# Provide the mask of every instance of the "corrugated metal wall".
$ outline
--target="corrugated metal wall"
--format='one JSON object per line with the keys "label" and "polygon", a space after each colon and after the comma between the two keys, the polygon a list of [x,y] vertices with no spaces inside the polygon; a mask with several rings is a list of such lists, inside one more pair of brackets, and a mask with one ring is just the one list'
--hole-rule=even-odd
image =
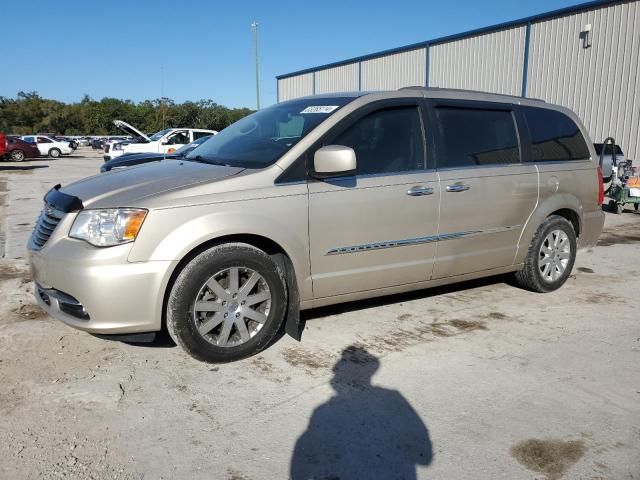
{"label": "corrugated metal wall", "polygon": [[[631,0],[591,8],[580,12],[566,13],[554,18],[534,21],[530,27],[530,34],[526,96],[537,98],[569,107],[583,120],[593,140],[600,141],[611,134],[629,157],[640,162],[640,1]],[[516,95],[522,95],[526,37],[526,24],[433,44],[427,49],[421,48],[384,55],[326,69],[300,75],[278,79],[279,101],[317,93],[328,93],[352,90],[394,90],[405,86],[426,85],[427,56],[429,60],[429,86],[469,89]],[[591,24],[591,48],[584,48],[581,34],[586,24]]]}
{"label": "corrugated metal wall", "polygon": [[359,63],[355,63],[317,71],[315,81],[315,92],[319,94],[322,93],[330,93],[350,91],[357,91],[359,88]]}
{"label": "corrugated metal wall", "polygon": [[[602,7],[533,24],[531,28],[527,96],[539,98],[566,106],[575,111],[584,122],[594,141],[598,142],[612,134],[629,159],[640,160],[640,7],[636,1]],[[586,24],[591,24],[592,46],[584,49],[580,33]]]}
{"label": "corrugated metal wall", "polygon": [[385,56],[364,61],[361,64],[361,72],[362,76],[361,83],[362,90],[368,91],[375,90],[394,90],[402,87],[411,86],[424,86],[426,77],[426,53],[424,48]]}
{"label": "corrugated metal wall", "polygon": [[522,77],[526,26],[521,26],[508,29],[431,46],[430,51],[430,73],[429,86],[477,90],[503,94],[520,95],[522,87]]}
{"label": "corrugated metal wall", "polygon": [[278,101],[282,101],[314,94],[313,93],[313,85],[314,81],[313,77],[313,73],[307,73],[305,74],[278,80]]}

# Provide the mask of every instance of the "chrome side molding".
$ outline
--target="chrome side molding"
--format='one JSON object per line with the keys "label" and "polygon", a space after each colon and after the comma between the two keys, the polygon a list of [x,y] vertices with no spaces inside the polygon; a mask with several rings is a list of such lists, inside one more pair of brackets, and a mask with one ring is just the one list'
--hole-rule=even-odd
{"label": "chrome side molding", "polygon": [[503,232],[521,228],[521,225],[515,225],[513,226],[499,227],[490,229],[455,232],[446,233],[429,236],[387,241],[332,248],[325,255],[336,255],[398,247],[443,241],[466,237]]}

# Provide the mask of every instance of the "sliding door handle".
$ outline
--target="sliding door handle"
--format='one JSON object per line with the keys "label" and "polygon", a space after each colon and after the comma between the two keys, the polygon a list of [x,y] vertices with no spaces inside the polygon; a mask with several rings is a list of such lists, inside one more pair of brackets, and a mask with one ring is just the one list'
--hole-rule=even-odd
{"label": "sliding door handle", "polygon": [[471,188],[469,185],[463,184],[452,184],[454,185],[449,185],[446,187],[446,191],[449,192],[461,192],[469,190]]}
{"label": "sliding door handle", "polygon": [[430,195],[434,193],[434,192],[433,188],[421,186],[414,186],[409,189],[406,193],[407,195],[412,196],[419,196]]}

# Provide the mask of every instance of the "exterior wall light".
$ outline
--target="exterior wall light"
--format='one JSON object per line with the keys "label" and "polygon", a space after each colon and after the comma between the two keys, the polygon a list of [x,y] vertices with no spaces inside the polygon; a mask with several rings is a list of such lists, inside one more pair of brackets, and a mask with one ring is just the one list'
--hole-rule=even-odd
{"label": "exterior wall light", "polygon": [[591,47],[591,31],[592,25],[590,24],[586,24],[580,33],[580,37],[582,40],[584,49]]}

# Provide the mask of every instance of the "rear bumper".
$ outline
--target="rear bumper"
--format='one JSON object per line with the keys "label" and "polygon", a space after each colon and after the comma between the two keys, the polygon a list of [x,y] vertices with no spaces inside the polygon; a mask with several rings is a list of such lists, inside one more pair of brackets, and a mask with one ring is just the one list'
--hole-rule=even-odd
{"label": "rear bumper", "polygon": [[578,248],[589,248],[595,246],[600,236],[604,226],[605,216],[604,212],[601,209],[596,211],[584,214],[582,224],[582,230],[578,242]]}
{"label": "rear bumper", "polygon": [[157,331],[161,329],[162,310],[164,294],[170,275],[177,262],[166,261],[140,262],[131,263],[126,260],[132,244],[108,248],[94,248],[84,242],[63,237],[47,242],[40,251],[29,250],[30,263],[35,286],[35,296],[40,307],[53,317],[77,329],[98,334],[121,334]]}

